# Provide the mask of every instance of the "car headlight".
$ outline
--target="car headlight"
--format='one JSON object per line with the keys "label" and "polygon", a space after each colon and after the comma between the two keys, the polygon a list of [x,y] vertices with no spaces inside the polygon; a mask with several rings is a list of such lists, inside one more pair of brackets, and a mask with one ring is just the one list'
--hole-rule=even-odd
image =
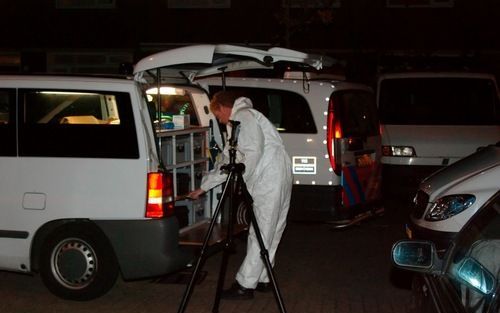
{"label": "car headlight", "polygon": [[432,206],[426,215],[424,220],[433,221],[438,221],[447,219],[463,211],[471,206],[475,202],[476,198],[474,195],[464,194],[458,195],[451,195],[443,197],[437,200]]}
{"label": "car headlight", "polygon": [[410,146],[382,146],[382,154],[385,156],[407,157],[411,157],[416,156],[416,153],[414,148]]}

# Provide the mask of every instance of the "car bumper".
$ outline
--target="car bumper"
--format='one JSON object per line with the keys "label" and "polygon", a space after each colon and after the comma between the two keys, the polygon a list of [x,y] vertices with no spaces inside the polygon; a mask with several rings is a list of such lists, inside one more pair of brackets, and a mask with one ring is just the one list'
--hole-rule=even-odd
{"label": "car bumper", "polygon": [[174,216],[170,218],[142,220],[118,220],[94,221],[103,231],[107,236],[113,248],[124,279],[134,279],[157,276],[169,273],[180,269],[186,266],[191,257],[190,255],[180,249],[178,236],[179,232],[179,228],[177,220]]}
{"label": "car bumper", "polygon": [[403,165],[383,164],[382,169],[382,175],[384,182],[391,182],[395,186],[410,187],[416,189],[422,180],[434,172],[442,168],[442,166],[432,166],[410,165]]}
{"label": "car bumper", "polygon": [[457,234],[456,232],[445,232],[432,230],[418,226],[414,222],[410,220],[405,226],[405,231],[408,238],[414,240],[425,240],[432,241],[435,245],[438,252],[443,252],[447,249],[451,242]]}

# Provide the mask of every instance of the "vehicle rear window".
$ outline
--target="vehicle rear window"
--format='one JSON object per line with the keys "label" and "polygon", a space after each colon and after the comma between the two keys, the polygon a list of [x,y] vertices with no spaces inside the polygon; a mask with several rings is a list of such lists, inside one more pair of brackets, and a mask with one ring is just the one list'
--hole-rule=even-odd
{"label": "vehicle rear window", "polygon": [[493,80],[487,79],[464,78],[425,78],[386,79],[382,81],[379,90],[379,111],[381,122],[385,124],[414,125],[494,125],[499,123],[499,110],[498,97]]}
{"label": "vehicle rear window", "polygon": [[342,90],[332,94],[331,99],[334,103],[335,117],[340,118],[342,130],[344,137],[365,137],[378,135],[379,131],[379,126],[375,101],[373,93],[360,90]]}
{"label": "vehicle rear window", "polygon": [[98,91],[82,91],[25,89],[19,91],[19,155],[24,156],[84,157],[115,158],[139,158],[138,147],[130,97],[129,93]]}
{"label": "vehicle rear window", "polygon": [[2,142],[0,145],[0,156],[16,156],[16,144],[15,105],[15,89],[0,89],[0,134]]}
{"label": "vehicle rear window", "polygon": [[153,121],[158,121],[159,116],[163,121],[172,121],[172,116],[175,115],[182,114],[189,115],[190,125],[193,126],[198,126],[200,125],[194,105],[194,102],[191,98],[188,92],[183,89],[170,87],[165,87],[173,90],[179,94],[160,94],[161,101],[158,101],[158,96],[156,92],[156,88],[146,91],[151,117]]}
{"label": "vehicle rear window", "polygon": [[[253,107],[267,117],[280,133],[317,133],[317,129],[308,103],[306,99],[300,95],[291,91],[272,89],[244,87],[235,87],[227,86],[226,90],[234,90],[240,92],[242,96],[247,97],[252,100]],[[210,93],[212,95],[223,88],[219,87],[220,86],[210,86]]]}

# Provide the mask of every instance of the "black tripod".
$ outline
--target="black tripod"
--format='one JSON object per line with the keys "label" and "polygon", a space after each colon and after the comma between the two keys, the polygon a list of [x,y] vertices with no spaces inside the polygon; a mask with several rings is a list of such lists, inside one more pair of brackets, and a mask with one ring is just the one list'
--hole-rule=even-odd
{"label": "black tripod", "polygon": [[217,218],[226,199],[229,198],[230,203],[228,215],[227,235],[224,241],[223,255],[217,285],[214,304],[212,310],[213,313],[217,313],[219,309],[220,300],[228,264],[229,255],[232,251],[233,241],[233,234],[235,218],[234,209],[236,205],[237,196],[246,204],[250,214],[250,220],[260,247],[260,253],[268,273],[273,290],[279,309],[281,313],[286,313],[286,311],[274,274],[267,249],[266,249],[252,207],[253,200],[247,189],[242,176],[245,166],[241,163],[236,163],[236,152],[239,122],[235,121],[230,121],[232,126],[231,137],[229,141],[229,163],[221,167],[222,171],[228,174],[221,197],[213,215],[195,266],[189,283],[186,289],[177,313],[183,313],[191,296],[196,280],[205,260],[205,255]]}

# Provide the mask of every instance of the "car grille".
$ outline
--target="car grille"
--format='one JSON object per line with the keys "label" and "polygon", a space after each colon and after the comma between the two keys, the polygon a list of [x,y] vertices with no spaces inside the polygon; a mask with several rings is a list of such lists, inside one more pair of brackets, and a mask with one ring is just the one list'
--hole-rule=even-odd
{"label": "car grille", "polygon": [[429,195],[427,194],[423,191],[419,190],[416,195],[414,199],[413,204],[412,216],[417,219],[421,219],[423,216],[429,200]]}

